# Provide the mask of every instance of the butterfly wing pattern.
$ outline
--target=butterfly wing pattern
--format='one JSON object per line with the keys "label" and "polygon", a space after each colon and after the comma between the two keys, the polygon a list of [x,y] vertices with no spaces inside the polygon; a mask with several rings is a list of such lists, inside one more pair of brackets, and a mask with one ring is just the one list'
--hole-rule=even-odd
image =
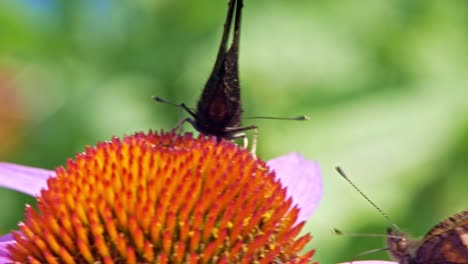
{"label": "butterfly wing pattern", "polygon": [[399,264],[468,264],[468,210],[465,210],[444,220],[430,230],[423,240],[418,241],[408,240],[406,236],[395,232],[389,229],[387,241],[390,254]]}

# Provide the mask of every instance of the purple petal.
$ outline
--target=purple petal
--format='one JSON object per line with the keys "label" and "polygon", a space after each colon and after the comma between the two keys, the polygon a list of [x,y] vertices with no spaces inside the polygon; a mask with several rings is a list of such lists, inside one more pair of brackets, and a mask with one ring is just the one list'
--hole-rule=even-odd
{"label": "purple petal", "polygon": [[338,263],[341,264],[399,264],[396,262],[391,261],[375,260],[361,260],[363,261],[358,261],[348,262]]}
{"label": "purple petal", "polygon": [[319,168],[318,163],[314,161],[307,160],[297,153],[293,153],[271,160],[267,163],[276,173],[277,177],[279,177],[283,185],[287,186],[287,195],[292,198],[295,204],[301,209],[297,220],[298,222],[305,221],[309,218],[317,207],[322,197],[322,179]]}
{"label": "purple petal", "polygon": [[0,237],[0,242],[6,242],[13,241],[14,239],[12,234],[10,233],[7,234]]}
{"label": "purple petal", "polygon": [[46,188],[47,184],[47,179],[52,176],[55,176],[55,172],[47,170],[8,163],[0,162],[0,187],[11,189],[33,196],[39,194],[41,189]]}
{"label": "purple petal", "polygon": [[9,251],[7,250],[7,246],[11,244],[15,243],[11,234],[8,234],[1,237],[0,238],[0,264],[7,263],[12,263],[9,257]]}
{"label": "purple petal", "polygon": [[0,264],[4,264],[11,263],[11,260],[8,254],[8,252],[5,252],[5,256],[3,253],[2,244],[4,243],[0,243]]}

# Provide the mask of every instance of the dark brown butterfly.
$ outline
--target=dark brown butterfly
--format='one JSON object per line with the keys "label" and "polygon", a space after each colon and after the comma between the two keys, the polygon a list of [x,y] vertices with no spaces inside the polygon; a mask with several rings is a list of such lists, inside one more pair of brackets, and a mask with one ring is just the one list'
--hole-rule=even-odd
{"label": "dark brown butterfly", "polygon": [[390,254],[394,260],[401,264],[468,264],[468,209],[446,219],[430,230],[422,240],[409,240],[406,235],[399,232],[394,232],[389,228],[387,242]]}
{"label": "dark brown butterfly", "polygon": [[[256,139],[256,125],[241,127],[241,120],[242,110],[240,94],[240,87],[238,69],[239,42],[241,17],[243,4],[243,0],[229,0],[228,9],[221,42],[215,63],[211,75],[206,83],[195,112],[184,104],[179,105],[184,109],[193,117],[183,120],[192,124],[195,129],[204,134],[213,135],[220,139],[227,139],[244,138],[244,146],[247,146],[246,135],[241,131],[251,130],[255,131],[254,138],[252,144],[252,152],[255,152]],[[232,24],[234,18],[233,31],[233,40],[231,46],[227,49],[227,44]],[[153,97],[157,101],[167,103],[167,102],[158,97]]]}

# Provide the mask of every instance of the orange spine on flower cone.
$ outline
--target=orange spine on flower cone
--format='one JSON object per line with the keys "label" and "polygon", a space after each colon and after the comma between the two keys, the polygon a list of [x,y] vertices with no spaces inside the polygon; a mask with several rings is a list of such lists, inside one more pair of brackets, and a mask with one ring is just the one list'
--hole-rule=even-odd
{"label": "orange spine on flower cone", "polygon": [[20,232],[13,233],[17,243],[9,248],[12,260],[24,263],[235,263],[309,263],[314,251],[299,253],[310,239],[309,235],[297,237],[304,223],[296,223],[298,208],[291,208],[292,200],[286,198],[286,191],[262,161],[254,159],[248,152],[229,142],[222,141],[218,143],[215,138],[203,137],[194,139],[190,134],[158,133],[137,133],[122,139],[114,138],[108,142],[99,143],[96,147],[88,147],[85,152],[77,155],[75,160],[69,160],[64,168],[56,169],[57,177],[48,179],[48,189],[42,191],[37,200],[37,211],[30,207],[26,207],[25,222],[20,224]]}

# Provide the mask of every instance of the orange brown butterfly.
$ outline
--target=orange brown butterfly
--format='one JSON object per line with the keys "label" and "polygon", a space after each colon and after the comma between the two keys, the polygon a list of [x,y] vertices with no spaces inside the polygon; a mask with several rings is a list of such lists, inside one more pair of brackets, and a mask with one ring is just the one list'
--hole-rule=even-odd
{"label": "orange brown butterfly", "polygon": [[405,234],[388,229],[387,243],[390,254],[394,260],[401,264],[434,264],[438,263],[451,264],[468,264],[468,209],[467,209],[444,220],[430,230],[422,240],[409,240]]}
{"label": "orange brown butterfly", "polygon": [[[431,229],[422,240],[415,240],[409,239],[393,221],[375,204],[349,179],[340,167],[336,167],[338,173],[354,187],[358,192],[392,224],[397,231],[390,228],[387,231],[387,248],[368,251],[359,255],[363,255],[383,250],[388,250],[391,258],[400,264],[468,264],[468,209],[447,218]],[[333,231],[337,234],[344,234],[335,228]],[[366,235],[356,235],[361,236],[381,236],[372,234]]]}

